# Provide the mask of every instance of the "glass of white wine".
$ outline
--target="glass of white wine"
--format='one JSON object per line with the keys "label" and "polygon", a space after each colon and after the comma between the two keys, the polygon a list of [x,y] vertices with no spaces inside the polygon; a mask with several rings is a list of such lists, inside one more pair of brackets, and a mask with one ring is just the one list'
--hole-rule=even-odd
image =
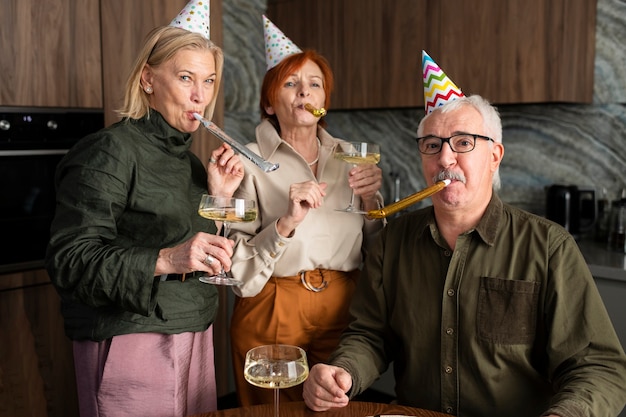
{"label": "glass of white wine", "polygon": [[[340,159],[355,166],[361,164],[378,164],[380,160],[380,147],[378,144],[363,142],[340,142],[336,148],[334,153],[335,159]],[[350,202],[346,208],[342,209],[335,209],[338,211],[360,214],[367,214],[367,212],[360,210],[354,206],[354,200],[355,198],[354,191],[352,191]]]}
{"label": "glass of white wine", "polygon": [[305,381],[309,373],[309,369],[305,351],[300,347],[288,345],[275,344],[273,345],[264,345],[253,348],[247,352],[244,367],[244,376],[247,381],[253,385],[264,388],[274,389],[274,417],[279,417],[279,389],[293,387]]}
{"label": "glass of white wine", "polygon": [[[236,222],[248,222],[256,220],[257,216],[257,208],[253,200],[217,196],[205,194],[201,199],[198,210],[198,214],[203,217],[214,221],[223,223],[223,236],[227,238],[230,230],[230,224]],[[219,274],[212,276],[203,276],[199,278],[201,282],[220,285],[241,285],[243,281],[228,277],[223,268]]]}

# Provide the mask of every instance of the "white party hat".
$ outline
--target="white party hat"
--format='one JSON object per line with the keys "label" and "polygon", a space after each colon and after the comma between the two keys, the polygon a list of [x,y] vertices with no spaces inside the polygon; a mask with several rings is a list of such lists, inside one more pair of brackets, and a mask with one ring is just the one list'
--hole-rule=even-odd
{"label": "white party hat", "polygon": [[210,0],[190,0],[177,16],[171,21],[170,26],[181,28],[193,32],[198,33],[210,40]]}
{"label": "white party hat", "polygon": [[279,63],[285,58],[290,55],[302,52],[302,50],[292,42],[289,38],[284,35],[282,31],[275,26],[264,14],[263,16],[264,28],[265,48],[266,62],[268,71]]}
{"label": "white party hat", "polygon": [[423,82],[424,90],[425,111],[427,115],[436,108],[456,99],[464,96],[463,92],[459,89],[426,52],[422,51]]}

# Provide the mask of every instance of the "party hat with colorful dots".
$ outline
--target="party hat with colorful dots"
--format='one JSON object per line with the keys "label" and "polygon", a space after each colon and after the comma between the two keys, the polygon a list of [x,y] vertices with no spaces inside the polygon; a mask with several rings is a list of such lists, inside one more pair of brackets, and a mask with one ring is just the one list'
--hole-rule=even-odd
{"label": "party hat with colorful dots", "polygon": [[302,52],[302,50],[298,47],[288,38],[284,35],[282,31],[275,26],[265,15],[263,15],[264,27],[265,46],[266,62],[268,71],[279,63],[285,58],[290,55]]}
{"label": "party hat with colorful dots", "polygon": [[190,0],[177,16],[171,21],[170,26],[181,28],[193,32],[198,33],[210,40],[210,0]]}
{"label": "party hat with colorful dots", "polygon": [[425,111],[427,115],[436,108],[456,99],[464,96],[463,92],[452,82],[434,61],[425,51],[422,51],[423,80],[424,86],[424,91]]}

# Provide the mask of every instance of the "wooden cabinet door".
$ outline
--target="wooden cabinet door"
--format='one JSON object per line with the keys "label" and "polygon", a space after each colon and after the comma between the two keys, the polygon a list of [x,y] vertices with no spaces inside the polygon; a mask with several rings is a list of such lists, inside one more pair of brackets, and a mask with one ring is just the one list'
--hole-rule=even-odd
{"label": "wooden cabinet door", "polygon": [[499,104],[552,102],[568,102],[591,103],[593,94],[595,43],[596,0],[482,0],[478,2],[459,0],[448,0],[436,3],[440,6],[437,16],[432,15],[434,30],[430,31],[426,42],[429,53],[455,83],[466,93],[479,94]]}
{"label": "wooden cabinet door", "polygon": [[0,50],[2,54],[0,61],[0,106],[39,106],[62,107],[101,108],[103,104],[102,95],[99,0],[48,0],[44,2],[36,0],[4,0],[0,17]]}
{"label": "wooden cabinet door", "polygon": [[39,416],[44,417],[69,417],[78,416],[78,405],[71,342],[64,334],[59,297],[49,280],[47,273],[43,270],[35,270],[22,273],[0,275],[0,416],[23,417]]}
{"label": "wooden cabinet door", "polygon": [[267,16],[301,48],[313,48],[322,53],[329,61],[336,77],[336,86],[331,108],[343,109],[412,107],[423,107],[423,84],[420,51],[425,50],[466,94],[480,94],[496,104],[554,102],[575,102],[588,103],[592,102],[594,67],[596,0],[442,0],[268,0]]}

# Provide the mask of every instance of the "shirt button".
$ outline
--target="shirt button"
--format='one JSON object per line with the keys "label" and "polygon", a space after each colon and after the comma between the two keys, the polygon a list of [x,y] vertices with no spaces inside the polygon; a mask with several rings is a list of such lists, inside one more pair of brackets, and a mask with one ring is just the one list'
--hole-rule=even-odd
{"label": "shirt button", "polygon": [[284,246],[284,243],[282,242],[278,242],[278,246],[280,247]]}
{"label": "shirt button", "polygon": [[451,252],[448,250],[444,250],[444,256],[449,257],[451,256]]}
{"label": "shirt button", "polygon": [[450,374],[453,372],[453,368],[450,366],[446,366],[445,369],[445,373]]}
{"label": "shirt button", "polygon": [[271,258],[275,258],[277,255],[276,253],[272,252],[269,254]]}
{"label": "shirt button", "polygon": [[452,335],[454,332],[455,331],[451,328],[447,328],[446,330],[446,334],[448,335]]}
{"label": "shirt button", "polygon": [[446,407],[445,411],[447,412],[445,413],[452,414],[453,410],[453,408],[451,407]]}
{"label": "shirt button", "polygon": [[455,290],[453,289],[448,289],[447,291],[447,295],[451,297],[455,295]]}

